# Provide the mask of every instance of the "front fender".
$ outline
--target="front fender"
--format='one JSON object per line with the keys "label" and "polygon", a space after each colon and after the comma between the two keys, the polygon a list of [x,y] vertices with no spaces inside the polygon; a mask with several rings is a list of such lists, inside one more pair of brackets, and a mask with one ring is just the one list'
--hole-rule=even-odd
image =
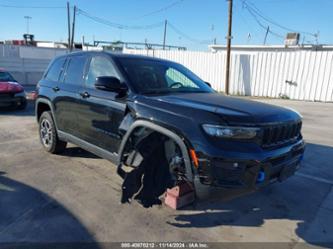
{"label": "front fender", "polygon": [[[40,103],[47,104],[49,107],[51,111],[53,117],[55,117],[54,114],[54,107],[52,103],[49,99],[43,97],[39,97],[39,99],[38,97],[35,103],[35,115],[37,122],[39,121],[38,118],[38,107]],[[56,120],[57,119],[53,118],[55,123],[56,129],[57,127],[57,125]]]}

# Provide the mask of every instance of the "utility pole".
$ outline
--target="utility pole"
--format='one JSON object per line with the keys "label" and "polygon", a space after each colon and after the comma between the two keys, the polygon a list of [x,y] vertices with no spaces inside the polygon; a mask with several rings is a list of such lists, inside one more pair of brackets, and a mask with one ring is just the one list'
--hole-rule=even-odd
{"label": "utility pole", "polygon": [[32,18],[31,16],[24,16],[24,17],[26,20],[27,35],[28,33],[29,35],[29,20],[33,19]]}
{"label": "utility pole", "polygon": [[214,24],[211,25],[212,37],[212,41],[215,46],[216,44],[216,39],[218,38],[214,37],[214,32],[215,28]]}
{"label": "utility pole", "polygon": [[318,30],[316,34],[314,34],[316,45],[318,45],[319,33],[320,33]]}
{"label": "utility pole", "polygon": [[73,13],[73,17],[72,30],[71,46],[70,47],[71,51],[72,51],[75,45],[74,44],[74,40],[75,26],[76,10],[76,6],[74,5]]}
{"label": "utility pole", "polygon": [[263,45],[266,45],[267,37],[270,31],[270,27],[268,26],[266,31]]}
{"label": "utility pole", "polygon": [[251,33],[248,33],[247,42],[248,45],[251,39]]}
{"label": "utility pole", "polygon": [[232,16],[233,0],[226,0],[229,2],[229,6],[228,23],[228,33],[226,39],[227,37],[227,53],[226,64],[226,68],[225,87],[225,92],[228,96],[229,93],[229,89],[230,73],[230,66],[231,52],[231,48],[232,30]]}
{"label": "utility pole", "polygon": [[166,40],[167,26],[167,20],[165,20],[164,32],[163,45],[163,50],[165,50]]}
{"label": "utility pole", "polygon": [[84,52],[85,46],[85,37],[83,34],[82,39],[82,49]]}
{"label": "utility pole", "polygon": [[70,22],[70,5],[68,1],[67,4],[67,18],[68,34],[68,49],[71,50],[70,45],[71,47],[71,37]]}

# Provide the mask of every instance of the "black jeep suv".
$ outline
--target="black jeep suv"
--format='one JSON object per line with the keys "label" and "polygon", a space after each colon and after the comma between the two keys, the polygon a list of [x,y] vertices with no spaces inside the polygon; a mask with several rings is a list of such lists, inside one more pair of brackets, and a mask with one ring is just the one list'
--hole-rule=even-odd
{"label": "black jeep suv", "polygon": [[[162,188],[158,194],[162,193],[167,185],[165,177],[168,171],[173,179],[183,179],[195,183],[195,187],[206,186],[246,189],[255,189],[277,180],[281,181],[292,175],[299,167],[304,151],[304,144],[301,133],[302,122],[300,115],[291,110],[250,100],[226,96],[213,90],[208,84],[182,65],[169,61],[149,57],[101,52],[79,52],[58,57],[53,60],[37,86],[38,97],[36,101],[36,116],[39,123],[39,132],[42,145],[48,152],[59,153],[65,149],[67,141],[73,143],[103,158],[109,159],[119,167],[119,173],[123,167],[138,168],[145,161],[156,168],[149,175],[154,178],[157,173],[161,177],[149,186]],[[164,166],[163,175],[157,170]]]}

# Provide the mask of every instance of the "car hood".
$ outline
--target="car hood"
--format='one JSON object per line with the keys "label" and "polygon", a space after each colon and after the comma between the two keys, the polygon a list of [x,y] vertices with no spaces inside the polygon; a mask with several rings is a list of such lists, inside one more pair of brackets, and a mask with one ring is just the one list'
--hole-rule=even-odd
{"label": "car hood", "polygon": [[0,92],[8,92],[9,90],[9,82],[0,82]]}
{"label": "car hood", "polygon": [[10,81],[2,82],[0,81],[0,93],[6,93],[15,92],[14,87],[20,85],[16,82],[12,82]]}
{"label": "car hood", "polygon": [[[163,103],[167,103],[171,105],[186,107],[188,108],[188,116],[193,111],[197,110],[206,111],[220,115],[227,122],[236,124],[239,123],[269,123],[293,121],[301,119],[301,116],[295,111],[285,108],[246,99],[226,96],[218,93],[185,93],[183,94],[179,94],[156,96],[152,96],[146,97],[156,103],[150,103],[151,106],[157,106]],[[178,112],[176,108],[174,112]]]}

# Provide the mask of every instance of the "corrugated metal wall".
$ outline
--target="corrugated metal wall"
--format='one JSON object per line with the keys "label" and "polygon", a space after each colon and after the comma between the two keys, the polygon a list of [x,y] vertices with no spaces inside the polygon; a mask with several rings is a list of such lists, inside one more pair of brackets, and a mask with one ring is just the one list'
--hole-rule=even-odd
{"label": "corrugated metal wall", "polygon": [[[242,95],[279,98],[277,97],[287,97],[291,99],[302,100],[333,102],[333,51],[307,51],[297,50],[295,51],[277,51],[241,53],[232,53],[231,64],[231,72],[230,93],[236,95]],[[225,62],[226,54],[222,52],[215,53],[205,52],[181,51],[145,50],[139,50],[125,49],[125,53],[139,54],[162,58],[178,62],[189,68],[204,80],[211,83],[214,89],[220,91],[224,91],[225,67]]]}
{"label": "corrugated metal wall", "polygon": [[4,68],[10,72],[14,77],[17,81],[25,85],[35,85],[41,78],[43,74],[43,73],[50,61],[51,60],[31,59],[13,58],[9,57],[5,58],[6,57],[0,57],[0,68]]}
{"label": "corrugated metal wall", "polygon": [[44,72],[52,58],[58,55],[66,53],[67,51],[62,49],[42,48],[30,47],[18,46],[4,45],[0,45],[0,68],[3,68],[9,71],[14,77],[17,81],[25,85],[35,85],[41,78]]}
{"label": "corrugated metal wall", "polygon": [[[232,53],[231,72],[231,78],[230,93],[236,95],[242,95],[268,97],[288,97],[292,99],[303,100],[333,102],[333,51],[307,51],[298,50],[294,51],[272,51],[264,52]],[[35,48],[18,46],[0,45],[0,66],[12,72],[18,81],[24,84],[36,84],[39,80],[50,61],[54,56],[66,53],[66,50],[59,49]],[[205,52],[183,51],[143,50],[137,50],[125,49],[124,53],[142,54],[167,59],[181,63],[192,70],[204,80],[211,83],[214,89],[220,91],[224,91],[225,67],[225,61],[226,55],[222,52],[215,53]]]}

